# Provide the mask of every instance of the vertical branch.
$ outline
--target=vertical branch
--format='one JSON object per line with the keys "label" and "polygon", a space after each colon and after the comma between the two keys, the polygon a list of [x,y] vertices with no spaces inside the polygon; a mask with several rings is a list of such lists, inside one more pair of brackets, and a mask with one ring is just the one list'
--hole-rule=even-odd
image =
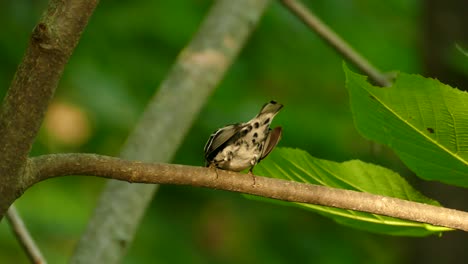
{"label": "vertical branch", "polygon": [[357,52],[345,41],[324,23],[314,14],[298,1],[294,0],[282,0],[283,5],[295,15],[307,26],[314,31],[325,41],[344,57],[363,72],[376,84],[380,86],[390,86],[391,84],[387,77],[383,74],[368,61]]}
{"label": "vertical branch", "polygon": [[[179,55],[169,74],[148,106],[139,123],[128,139],[121,156],[128,159],[147,161],[167,162],[171,160],[196,117],[208,98],[222,78],[255,27],[267,5],[268,0],[220,0],[215,3],[192,40]],[[98,204],[85,232],[80,241],[70,263],[118,263],[131,243],[137,228],[148,204],[157,189],[157,185],[140,185],[114,181],[109,181],[99,200]]]}
{"label": "vertical branch", "polygon": [[23,248],[28,257],[32,263],[39,264],[45,264],[47,263],[44,258],[40,250],[31,236],[18,213],[14,205],[12,205],[7,212],[6,217],[12,229],[12,230],[20,244]]}
{"label": "vertical branch", "polygon": [[7,209],[22,192],[19,188],[21,179],[21,173],[34,140],[42,122],[44,114],[49,103],[52,98],[64,68],[74,49],[98,1],[96,0],[71,1],[51,0],[48,9],[33,30],[29,45],[14,77],[0,110],[0,197],[0,218],[4,215]]}
{"label": "vertical branch", "polygon": [[51,0],[47,10],[33,30],[30,41],[22,61],[17,70],[0,110],[0,221],[7,211],[8,219],[13,231],[33,263],[46,263],[39,250],[35,245],[20,217],[14,207],[10,207],[16,198],[22,194],[23,169],[26,164],[27,158],[46,111],[47,107],[53,96],[64,68],[78,42],[81,35],[98,1],[94,0],[78,1],[69,1]]}

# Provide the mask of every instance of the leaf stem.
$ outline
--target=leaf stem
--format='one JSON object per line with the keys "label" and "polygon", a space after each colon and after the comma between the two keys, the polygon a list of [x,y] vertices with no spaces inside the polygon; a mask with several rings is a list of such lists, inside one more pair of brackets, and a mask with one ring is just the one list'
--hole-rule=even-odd
{"label": "leaf stem", "polygon": [[290,12],[296,16],[308,27],[315,32],[325,41],[339,53],[367,75],[376,84],[383,87],[389,86],[392,84],[387,77],[383,74],[366,59],[356,51],[344,40],[338,35],[316,16],[313,12],[309,10],[301,3],[295,0],[281,0],[281,2]]}

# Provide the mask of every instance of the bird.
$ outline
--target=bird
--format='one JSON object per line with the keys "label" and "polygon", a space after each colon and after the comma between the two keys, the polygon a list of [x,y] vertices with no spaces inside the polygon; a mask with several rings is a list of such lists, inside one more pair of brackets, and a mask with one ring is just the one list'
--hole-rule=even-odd
{"label": "bird", "polygon": [[251,175],[254,166],[262,160],[273,150],[280,140],[282,135],[282,127],[270,128],[270,124],[278,112],[282,109],[283,105],[272,100],[264,105],[256,116],[248,122],[228,125],[219,129],[212,133],[204,147],[205,166],[210,167],[237,172],[242,171],[248,168]]}

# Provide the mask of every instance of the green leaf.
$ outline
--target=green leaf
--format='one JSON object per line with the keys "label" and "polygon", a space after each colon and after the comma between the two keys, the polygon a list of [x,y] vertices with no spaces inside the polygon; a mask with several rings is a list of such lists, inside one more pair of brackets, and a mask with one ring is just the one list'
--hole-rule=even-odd
{"label": "green leaf", "polygon": [[355,125],[362,135],[392,148],[404,163],[420,177],[429,180],[435,180],[459,186],[468,187],[468,94],[441,83],[436,80],[408,74],[400,73],[392,87],[382,88],[373,86],[366,81],[366,77],[352,72],[344,66]]}
{"label": "green leaf", "polygon": [[[340,163],[318,159],[313,157],[306,152],[298,149],[278,148],[263,161],[255,167],[255,174],[276,178],[351,190],[353,190],[387,196],[439,206],[439,203],[426,197],[410,186],[407,181],[396,173],[383,167],[354,160]],[[265,200],[286,205],[294,205],[317,212],[342,224],[371,232],[394,235],[415,236],[423,236],[451,230],[447,228],[389,217],[356,211],[301,203],[279,202],[275,200],[255,197],[257,199]]]}

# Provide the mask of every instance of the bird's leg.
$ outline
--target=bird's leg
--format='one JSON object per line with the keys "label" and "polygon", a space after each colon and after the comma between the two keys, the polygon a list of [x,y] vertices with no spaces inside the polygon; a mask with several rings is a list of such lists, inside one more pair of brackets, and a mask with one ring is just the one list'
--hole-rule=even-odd
{"label": "bird's leg", "polygon": [[254,166],[253,166],[249,169],[248,174],[251,175],[253,181],[253,185],[254,187],[256,183],[256,179],[254,173],[253,175],[253,170]]}
{"label": "bird's leg", "polygon": [[215,178],[217,181],[218,177],[218,174],[216,165],[213,163],[209,163],[211,164],[207,167],[210,169],[214,170],[216,176]]}

